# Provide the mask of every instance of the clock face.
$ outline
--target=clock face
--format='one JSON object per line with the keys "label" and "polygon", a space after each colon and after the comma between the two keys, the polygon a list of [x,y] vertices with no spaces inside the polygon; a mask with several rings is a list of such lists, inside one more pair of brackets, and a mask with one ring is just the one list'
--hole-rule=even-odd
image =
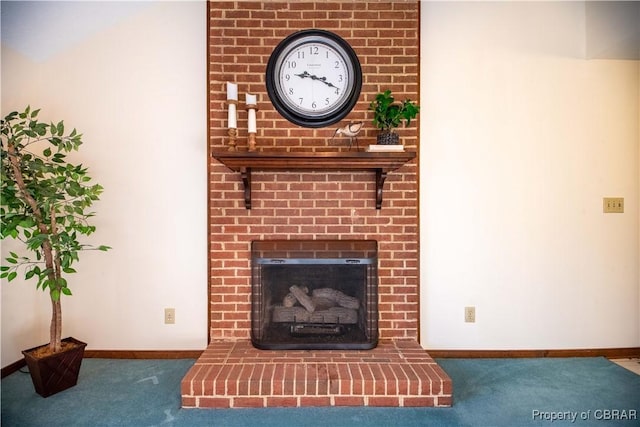
{"label": "clock face", "polygon": [[267,91],[274,106],[284,117],[296,124],[307,127],[322,127],[338,122],[350,112],[359,97],[362,81],[360,64],[353,50],[345,41],[335,34],[321,30],[305,30],[286,37],[276,48],[269,59],[266,75]]}

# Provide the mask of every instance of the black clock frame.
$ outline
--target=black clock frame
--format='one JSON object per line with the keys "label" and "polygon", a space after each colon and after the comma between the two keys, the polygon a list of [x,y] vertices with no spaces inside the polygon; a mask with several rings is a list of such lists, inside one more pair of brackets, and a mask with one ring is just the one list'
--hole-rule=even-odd
{"label": "black clock frame", "polygon": [[[357,102],[361,91],[362,83],[362,72],[360,62],[355,52],[348,42],[336,34],[325,30],[315,29],[309,29],[296,32],[288,36],[280,42],[272,52],[266,67],[266,86],[268,95],[272,103],[278,112],[289,121],[300,126],[311,128],[318,128],[328,126],[338,122],[350,113]],[[279,80],[277,66],[280,55],[288,50],[290,46],[298,41],[310,37],[319,37],[318,42],[326,44],[323,39],[327,38],[337,45],[346,53],[347,59],[353,67],[353,83],[345,102],[337,109],[321,114],[303,113],[294,110],[284,101],[276,87]]]}

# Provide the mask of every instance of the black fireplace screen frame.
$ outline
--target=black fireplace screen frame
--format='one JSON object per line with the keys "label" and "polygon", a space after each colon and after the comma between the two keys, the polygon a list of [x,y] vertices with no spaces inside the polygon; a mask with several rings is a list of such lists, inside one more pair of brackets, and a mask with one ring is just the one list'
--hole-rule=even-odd
{"label": "black fireplace screen frame", "polygon": [[277,350],[294,349],[371,349],[376,347],[378,342],[378,269],[377,240],[257,240],[251,242],[251,341],[256,348]]}

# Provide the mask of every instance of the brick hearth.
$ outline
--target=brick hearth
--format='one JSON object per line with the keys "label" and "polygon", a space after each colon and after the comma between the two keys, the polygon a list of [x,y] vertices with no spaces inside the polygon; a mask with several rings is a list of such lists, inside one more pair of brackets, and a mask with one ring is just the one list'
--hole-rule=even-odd
{"label": "brick hearth", "polygon": [[448,406],[452,405],[452,384],[450,378],[414,340],[384,340],[373,350],[340,351],[336,350],[294,350],[280,351],[255,349],[249,341],[212,342],[184,378],[181,385],[183,407],[220,408],[328,406],[374,406],[383,407]]}

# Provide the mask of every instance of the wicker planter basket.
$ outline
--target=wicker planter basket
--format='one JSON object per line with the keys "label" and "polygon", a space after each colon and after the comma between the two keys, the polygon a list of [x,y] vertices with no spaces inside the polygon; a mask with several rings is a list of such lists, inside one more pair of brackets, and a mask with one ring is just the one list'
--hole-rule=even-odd
{"label": "wicker planter basket", "polygon": [[41,358],[34,358],[30,353],[40,347],[36,347],[22,352],[30,372],[33,384],[37,393],[44,397],[52,395],[76,385],[85,348],[87,344],[71,337],[62,340],[61,341],[74,344],[73,348]]}
{"label": "wicker planter basket", "polygon": [[399,144],[399,134],[396,133],[392,131],[381,131],[377,136],[377,144],[382,145],[395,145]]}

